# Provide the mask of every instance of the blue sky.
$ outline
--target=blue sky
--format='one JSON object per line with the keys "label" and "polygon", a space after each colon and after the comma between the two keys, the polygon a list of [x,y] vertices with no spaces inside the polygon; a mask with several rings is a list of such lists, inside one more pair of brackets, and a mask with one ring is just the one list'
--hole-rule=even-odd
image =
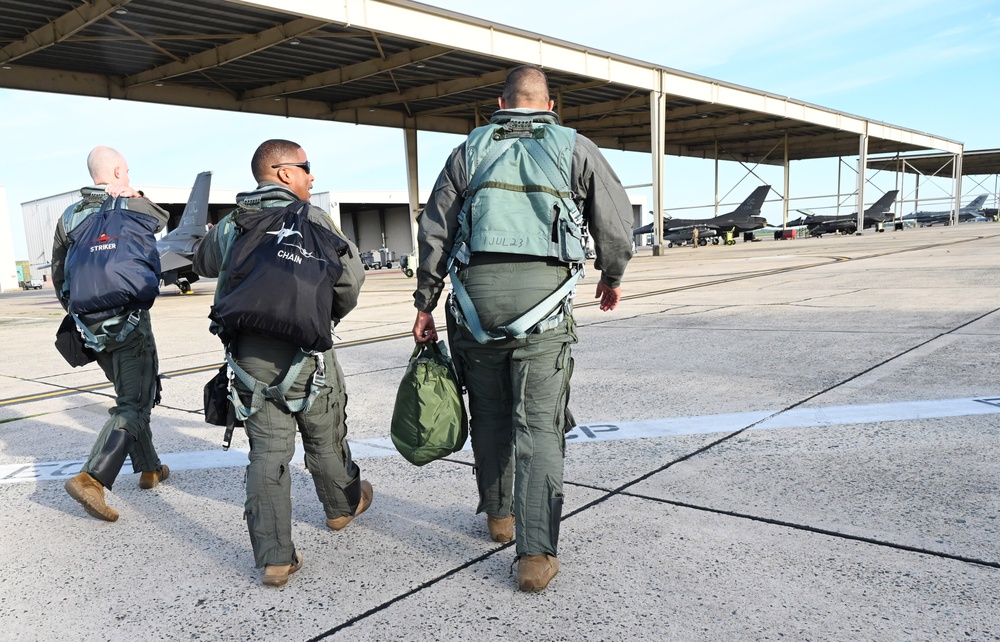
{"label": "blue sky", "polygon": [[[1000,7],[998,0],[842,0],[831,2],[715,0],[701,3],[577,1],[571,4],[549,0],[533,3],[531,11],[511,11],[509,3],[439,0],[429,4],[619,54],[963,142],[968,150],[1000,147]],[[188,187],[198,171],[212,170],[214,187],[245,190],[253,186],[247,165],[254,149],[264,138],[289,138],[303,144],[314,164],[315,191],[346,189],[405,189],[403,134],[398,130],[182,108],[0,89],[0,143],[5,152],[0,184],[6,187],[16,259],[27,259],[20,203],[78,188],[89,180],[84,157],[94,145],[109,144],[128,156],[134,184]],[[713,162],[667,157],[666,208],[689,207],[713,202]],[[791,197],[837,192],[837,160],[792,164]],[[454,135],[420,134],[419,187],[429,190],[449,151],[462,140]],[[610,151],[606,154],[625,185],[648,184],[651,163],[648,155]],[[720,199],[725,203],[741,200],[757,182],[739,164],[720,164]],[[945,196],[951,181],[938,181],[936,186],[921,184],[921,197]],[[760,168],[758,175],[781,188],[781,168]],[[871,179],[882,189],[893,188],[894,175],[880,175]],[[780,219],[780,205],[767,203],[763,212],[772,222]],[[853,178],[844,167],[841,192],[853,190]],[[712,211],[695,209],[678,215],[708,216]],[[831,203],[802,201],[797,207],[819,207]],[[976,188],[966,178],[966,192]],[[993,178],[984,185],[993,191]]]}

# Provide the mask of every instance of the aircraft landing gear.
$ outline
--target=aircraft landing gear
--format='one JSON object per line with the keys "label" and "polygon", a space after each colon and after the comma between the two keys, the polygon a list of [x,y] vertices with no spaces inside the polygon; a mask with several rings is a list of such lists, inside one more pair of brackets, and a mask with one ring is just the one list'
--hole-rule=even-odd
{"label": "aircraft landing gear", "polygon": [[192,294],[192,289],[190,283],[186,280],[178,280],[177,284],[182,294]]}
{"label": "aircraft landing gear", "polygon": [[719,243],[719,238],[717,237],[713,237],[711,241],[713,245],[718,245]]}
{"label": "aircraft landing gear", "polygon": [[698,245],[701,246],[706,246],[708,242],[707,239],[703,238],[700,238],[698,241]]}

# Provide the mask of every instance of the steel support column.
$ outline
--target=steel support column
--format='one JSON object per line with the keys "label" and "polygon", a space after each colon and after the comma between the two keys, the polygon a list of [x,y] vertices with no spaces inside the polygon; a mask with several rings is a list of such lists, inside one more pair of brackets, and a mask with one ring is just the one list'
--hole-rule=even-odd
{"label": "steel support column", "polygon": [[788,133],[784,134],[784,159],[783,163],[784,167],[783,202],[782,204],[783,218],[782,228],[786,228],[788,220],[788,210],[790,194],[790,163],[789,154]]}
{"label": "steel support column", "polygon": [[714,178],[715,182],[714,189],[714,216],[719,216],[719,156],[718,139],[715,139],[714,144]]}
{"label": "steel support column", "polygon": [[663,240],[663,201],[664,179],[664,161],[665,145],[663,129],[665,114],[665,97],[661,91],[655,90],[650,93],[649,100],[650,106],[652,174],[652,195],[654,215],[654,229],[655,239],[652,247],[654,256],[660,256],[664,253]]}
{"label": "steel support column", "polygon": [[418,181],[418,152],[417,131],[415,127],[407,126],[404,130],[404,142],[405,146],[407,179],[408,197],[411,217],[410,221],[411,239],[411,252],[417,250],[417,218],[420,209]]}
{"label": "steel support column", "polygon": [[959,223],[959,212],[962,205],[962,171],[963,167],[964,147],[962,152],[956,154],[953,171],[955,177],[954,186],[954,194],[953,205],[950,218],[953,226]]}
{"label": "steel support column", "polygon": [[856,235],[861,235],[863,231],[865,200],[864,196],[865,192],[866,174],[868,147],[867,122],[865,125],[865,132],[859,136],[859,154],[858,169],[857,192],[857,213],[858,219]]}

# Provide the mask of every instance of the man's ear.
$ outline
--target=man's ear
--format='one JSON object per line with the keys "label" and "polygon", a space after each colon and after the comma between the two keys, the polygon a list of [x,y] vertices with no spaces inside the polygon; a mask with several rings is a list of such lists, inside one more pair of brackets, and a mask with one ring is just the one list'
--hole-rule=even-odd
{"label": "man's ear", "polygon": [[501,110],[505,110],[506,106],[505,101],[503,97],[498,97],[498,105]]}
{"label": "man's ear", "polygon": [[289,172],[287,168],[281,167],[283,168],[277,168],[275,175],[278,181],[284,185],[289,185],[290,181],[288,180]]}

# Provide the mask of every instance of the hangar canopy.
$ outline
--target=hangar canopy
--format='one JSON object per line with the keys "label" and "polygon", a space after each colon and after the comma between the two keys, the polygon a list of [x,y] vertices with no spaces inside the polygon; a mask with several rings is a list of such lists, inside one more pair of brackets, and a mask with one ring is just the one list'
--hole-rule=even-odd
{"label": "hangar canopy", "polygon": [[[869,159],[868,165],[869,169],[874,169],[926,175],[933,175],[939,173],[953,161],[954,157],[950,154],[919,154],[896,157]],[[961,172],[963,176],[1000,174],[1000,149],[964,151],[962,155],[962,161]],[[943,172],[947,175],[951,170]]]}
{"label": "hangar canopy", "polygon": [[651,152],[658,130],[667,154],[782,164],[786,134],[789,159],[859,155],[859,136],[868,135],[868,154],[934,150],[960,154],[960,143],[660,66],[404,0],[198,0],[0,0],[0,87],[463,134],[489,119],[508,69],[523,63],[540,65],[548,72],[562,120],[606,148]]}

